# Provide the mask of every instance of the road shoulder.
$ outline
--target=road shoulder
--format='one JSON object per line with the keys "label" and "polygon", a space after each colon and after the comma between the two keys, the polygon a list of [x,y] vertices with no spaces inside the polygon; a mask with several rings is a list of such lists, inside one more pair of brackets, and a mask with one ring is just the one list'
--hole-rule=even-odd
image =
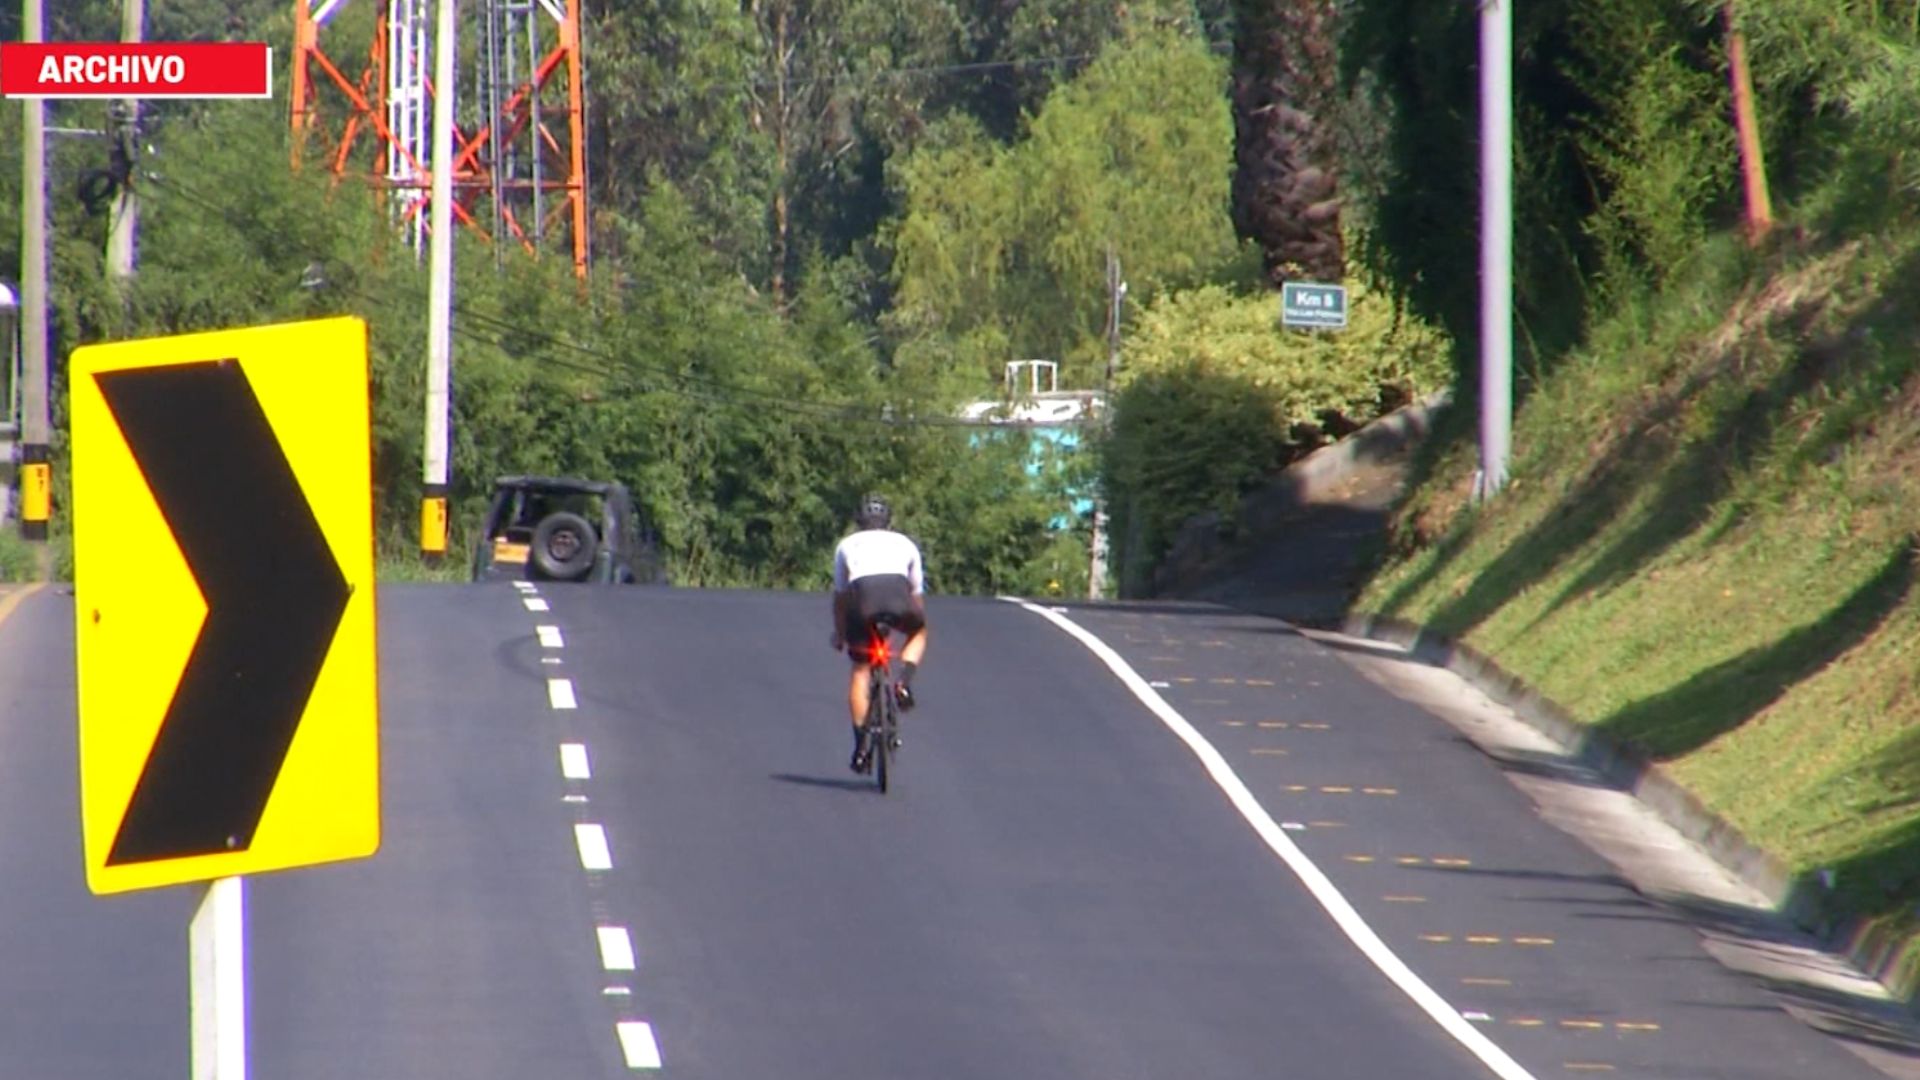
{"label": "road shoulder", "polygon": [[1671,826],[1652,808],[1580,761],[1579,754],[1547,736],[1454,672],[1422,662],[1395,644],[1328,631],[1302,630],[1382,688],[1443,718],[1503,768],[1504,775],[1534,801],[1543,819],[1582,842],[1614,866],[1643,896],[1695,927],[1708,951],[1724,965],[1761,983],[1794,1016],[1832,1038],[1879,1071],[1902,1080],[1920,1080],[1920,1022],[1882,984],[1793,924],[1761,893]]}
{"label": "road shoulder", "polygon": [[20,584],[0,584],[0,625],[4,624],[7,619],[27,598],[44,589],[44,583],[24,583]]}

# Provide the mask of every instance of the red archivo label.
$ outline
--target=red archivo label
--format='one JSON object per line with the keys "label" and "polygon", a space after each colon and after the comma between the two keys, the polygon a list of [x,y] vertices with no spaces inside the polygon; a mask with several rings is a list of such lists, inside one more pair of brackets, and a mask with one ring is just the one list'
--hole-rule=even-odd
{"label": "red archivo label", "polygon": [[245,42],[100,43],[93,42],[29,43],[0,42],[0,96],[18,98],[268,98],[272,92],[272,48],[265,43]]}

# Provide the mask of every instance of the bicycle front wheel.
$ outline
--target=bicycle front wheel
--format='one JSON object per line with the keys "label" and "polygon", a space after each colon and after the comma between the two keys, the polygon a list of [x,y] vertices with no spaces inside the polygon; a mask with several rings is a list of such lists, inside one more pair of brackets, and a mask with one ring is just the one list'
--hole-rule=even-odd
{"label": "bicycle front wheel", "polygon": [[890,768],[897,722],[896,704],[893,697],[891,683],[883,680],[879,689],[880,700],[876,712],[877,727],[874,732],[876,779],[879,790],[884,794],[889,790]]}

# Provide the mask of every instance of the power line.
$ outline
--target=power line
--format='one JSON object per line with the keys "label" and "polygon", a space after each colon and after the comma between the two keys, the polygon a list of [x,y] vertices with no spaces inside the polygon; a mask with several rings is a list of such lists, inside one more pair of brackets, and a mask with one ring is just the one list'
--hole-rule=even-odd
{"label": "power line", "polygon": [[[983,74],[1012,68],[1054,66],[1091,60],[1097,57],[1099,53],[1078,53],[1000,61],[886,68],[858,74],[844,73],[784,80],[788,88],[841,84],[861,85],[928,76]],[[756,89],[772,88],[781,82],[776,76],[758,75],[745,81],[747,85]]]}
{"label": "power line", "polygon": [[[549,356],[545,362],[574,371],[626,383],[626,388],[649,392],[662,392],[717,406],[762,412],[775,408],[826,424],[867,423],[893,427],[945,428],[976,427],[980,424],[958,417],[889,416],[884,405],[877,416],[871,407],[851,402],[811,401],[730,384],[718,379],[622,357],[544,330],[525,327],[457,303],[454,312],[466,319],[599,362],[585,363]],[[233,211],[174,179],[150,174],[146,178],[208,212],[230,221]],[[453,332],[468,340],[491,346],[513,359],[503,337],[483,334],[456,324]],[[398,300],[343,283],[332,283],[330,287],[372,303],[397,306]],[[250,214],[250,225],[260,226],[259,217]],[[649,376],[658,381],[650,386],[643,379]]]}
{"label": "power line", "polygon": [[[847,73],[786,80],[787,87],[808,87],[826,84],[849,84],[858,85],[920,77],[986,74],[1014,68],[1056,66],[1095,60],[1102,54],[1098,51],[964,63],[924,65],[884,68],[859,74]],[[776,77],[760,75],[746,81],[754,89],[770,88],[780,83]],[[1234,41],[1199,41],[1210,52],[1218,53],[1232,50]],[[720,84],[719,80],[705,84],[709,88]]]}

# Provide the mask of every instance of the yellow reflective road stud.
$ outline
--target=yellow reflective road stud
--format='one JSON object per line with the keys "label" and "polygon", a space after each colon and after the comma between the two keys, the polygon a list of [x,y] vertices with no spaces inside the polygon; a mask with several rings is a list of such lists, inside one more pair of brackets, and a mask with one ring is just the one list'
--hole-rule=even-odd
{"label": "yellow reflective road stud", "polygon": [[340,318],[88,346],[71,356],[72,467],[82,825],[87,881],[94,893],[112,893],[368,856],[379,847],[377,700],[367,331],[359,319]]}

